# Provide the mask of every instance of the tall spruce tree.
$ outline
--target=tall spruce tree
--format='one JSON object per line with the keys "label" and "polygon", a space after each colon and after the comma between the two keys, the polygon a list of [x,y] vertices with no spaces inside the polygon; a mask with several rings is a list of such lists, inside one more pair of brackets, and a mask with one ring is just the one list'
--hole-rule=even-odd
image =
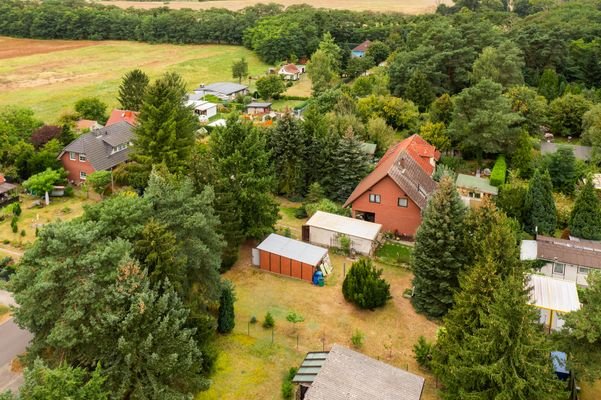
{"label": "tall spruce tree", "polygon": [[569,226],[571,235],[584,239],[595,240],[601,240],[601,203],[591,180],[589,178],[582,187],[578,195],[570,217]]}
{"label": "tall spruce tree", "polygon": [[171,173],[184,173],[187,167],[194,142],[197,125],[196,118],[189,108],[184,105],[184,97],[186,93],[185,83],[178,73],[166,73],[151,85],[146,91],[138,119],[138,125],[135,130],[134,149],[132,156],[133,160],[146,166],[147,170],[151,170],[152,165],[164,163]]}
{"label": "tall spruce tree", "polygon": [[359,142],[356,138],[350,126],[341,138],[336,132],[329,133],[323,142],[324,145],[321,152],[323,160],[330,160],[323,166],[322,175],[319,182],[326,191],[327,196],[333,200],[344,202],[350,195],[359,182],[366,176],[369,171],[369,166],[366,154],[362,150]]}
{"label": "tall spruce tree", "polygon": [[552,184],[550,176],[547,170],[543,172],[537,169],[529,182],[529,184],[524,203],[524,229],[531,234],[537,233],[542,234],[553,235],[557,225],[556,207],[554,201],[552,193]]}
{"label": "tall spruce tree", "polygon": [[466,243],[465,247],[469,265],[461,275],[459,281],[460,287],[454,298],[455,302],[453,307],[444,318],[445,331],[439,337],[435,347],[432,365],[437,374],[443,374],[449,358],[456,357],[461,350],[462,342],[466,335],[472,334],[482,327],[482,318],[487,314],[495,292],[503,280],[520,267],[519,260],[519,252],[517,236],[512,221],[501,212],[497,210],[493,203],[487,202],[480,208],[471,210],[466,220]]}
{"label": "tall spruce tree", "polygon": [[236,299],[233,284],[229,281],[224,281],[220,298],[217,326],[218,332],[223,334],[231,332],[235,326],[235,322],[234,303]]}
{"label": "tall spruce tree", "polygon": [[119,91],[118,100],[122,110],[140,111],[141,109],[145,92],[149,83],[149,78],[141,69],[134,69],[123,76]]}
{"label": "tall spruce tree", "polygon": [[417,311],[433,317],[441,317],[445,315],[453,303],[453,294],[459,286],[458,278],[465,265],[464,235],[464,223],[466,210],[460,198],[452,179],[448,177],[443,177],[440,182],[436,191],[431,197],[423,214],[422,223],[417,232],[413,255],[414,289],[413,304]]}
{"label": "tall spruce tree", "polygon": [[444,386],[443,397],[448,400],[471,399],[542,400],[551,399],[562,399],[566,396],[564,383],[558,380],[553,372],[550,354],[551,349],[550,342],[539,327],[539,315],[537,309],[530,305],[529,289],[525,288],[523,271],[519,269],[512,273],[497,286],[488,305],[488,312],[482,315],[479,322],[481,327],[472,332],[467,332],[452,356],[448,357],[446,365],[437,370],[438,376]]}
{"label": "tall spruce tree", "polygon": [[575,189],[576,184],[578,180],[578,174],[575,155],[571,147],[560,146],[557,151],[550,156],[548,168],[552,183],[554,189],[567,195],[572,195]]}
{"label": "tall spruce tree", "polygon": [[305,132],[291,113],[286,113],[278,122],[276,126],[271,132],[269,139],[269,143],[276,173],[279,193],[289,196],[296,195],[302,195],[306,190],[306,186],[305,171],[312,166],[307,163],[307,141],[304,137]]}
{"label": "tall spruce tree", "polygon": [[272,194],[275,187],[275,176],[273,168],[270,162],[270,154],[267,149],[266,138],[256,127],[249,123],[241,122],[236,115],[232,115],[227,122],[227,127],[221,128],[213,132],[210,137],[209,150],[214,161],[216,178],[214,184],[218,193],[228,191],[232,194],[235,207],[240,213],[241,227],[240,232],[245,237],[259,238],[271,232],[278,217],[278,207]]}

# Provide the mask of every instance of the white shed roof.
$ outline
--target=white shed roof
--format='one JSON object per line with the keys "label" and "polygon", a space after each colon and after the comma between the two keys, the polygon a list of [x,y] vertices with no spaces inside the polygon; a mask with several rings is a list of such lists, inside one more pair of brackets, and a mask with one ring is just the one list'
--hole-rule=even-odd
{"label": "white shed roof", "polygon": [[265,251],[285,257],[310,265],[315,266],[319,264],[323,258],[327,256],[328,250],[324,248],[316,246],[300,241],[292,239],[276,234],[270,234],[264,241],[257,246],[257,249]]}
{"label": "white shed roof", "polygon": [[563,312],[568,312],[575,311],[580,309],[580,304],[577,290],[575,282],[553,278],[551,277],[532,274],[529,278],[529,285],[531,288],[531,299],[534,306],[548,310]]}
{"label": "white shed roof", "polygon": [[350,236],[372,240],[376,239],[381,230],[382,225],[357,219],[329,213],[318,211],[307,221],[306,225],[324,229],[344,234]]}
{"label": "white shed roof", "polygon": [[520,260],[524,261],[527,260],[536,260],[538,252],[537,245],[537,240],[522,240],[520,247]]}

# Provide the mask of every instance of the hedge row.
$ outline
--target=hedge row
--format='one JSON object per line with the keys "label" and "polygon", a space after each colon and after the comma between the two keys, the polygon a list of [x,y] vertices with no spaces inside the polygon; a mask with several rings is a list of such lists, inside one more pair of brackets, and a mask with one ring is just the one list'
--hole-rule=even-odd
{"label": "hedge row", "polygon": [[507,167],[505,157],[504,155],[500,155],[497,159],[491,173],[490,182],[491,185],[498,187],[505,183]]}

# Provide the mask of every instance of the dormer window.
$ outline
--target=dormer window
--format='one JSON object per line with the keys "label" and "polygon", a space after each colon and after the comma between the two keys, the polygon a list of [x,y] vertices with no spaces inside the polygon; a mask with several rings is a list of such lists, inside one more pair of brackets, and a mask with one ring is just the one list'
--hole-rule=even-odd
{"label": "dormer window", "polygon": [[85,162],[87,159],[85,154],[84,153],[80,153],[79,156],[79,161],[81,162]]}
{"label": "dormer window", "polygon": [[117,146],[112,148],[112,154],[119,152],[127,148],[128,148],[128,143],[123,143]]}

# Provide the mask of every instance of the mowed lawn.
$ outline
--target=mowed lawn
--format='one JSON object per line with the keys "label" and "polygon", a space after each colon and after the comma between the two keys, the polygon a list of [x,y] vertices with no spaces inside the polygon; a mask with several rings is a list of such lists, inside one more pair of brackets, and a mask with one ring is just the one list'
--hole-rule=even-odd
{"label": "mowed lawn", "polygon": [[121,41],[64,41],[20,39],[0,37],[0,105],[14,105],[32,108],[38,117],[49,123],[55,122],[62,113],[73,110],[73,105],[78,99],[90,96],[97,97],[108,104],[110,108],[117,107],[118,88],[123,74],[135,68],[143,69],[152,79],[167,71],[179,72],[186,81],[190,90],[202,83],[209,83],[217,81],[233,81],[231,74],[231,63],[244,56],[249,64],[249,71],[252,77],[263,76],[269,67],[260,61],[254,53],[240,46],[214,45],[181,45],[151,44]]}
{"label": "mowed lawn", "polygon": [[[235,306],[236,324],[233,334],[219,337],[218,342],[221,352],[217,362],[217,370],[210,390],[199,394],[195,400],[252,398],[261,399],[281,399],[280,389],[284,374],[290,367],[299,366],[306,352],[330,348],[333,343],[351,346],[351,336],[358,329],[366,336],[361,351],[370,356],[426,377],[426,384],[423,400],[437,399],[435,383],[431,376],[419,370],[413,356],[412,347],[421,334],[432,340],[436,333],[437,325],[414,311],[408,299],[402,297],[403,290],[410,287],[412,276],[410,272],[402,268],[383,266],[385,279],[390,283],[393,297],[385,307],[372,311],[360,310],[345,301],[341,291],[343,279],[343,264],[348,269],[353,261],[340,256],[331,254],[335,272],[327,280],[325,287],[316,287],[307,282],[260,271],[250,265],[251,243],[241,248],[241,260],[223,276],[235,283],[237,299]],[[306,320],[298,326],[299,339],[298,343],[291,323],[286,321],[286,315],[292,311],[300,313]],[[268,310],[275,317],[274,344],[270,330],[262,328],[261,324]],[[253,315],[259,321],[253,325],[248,324]]]}

